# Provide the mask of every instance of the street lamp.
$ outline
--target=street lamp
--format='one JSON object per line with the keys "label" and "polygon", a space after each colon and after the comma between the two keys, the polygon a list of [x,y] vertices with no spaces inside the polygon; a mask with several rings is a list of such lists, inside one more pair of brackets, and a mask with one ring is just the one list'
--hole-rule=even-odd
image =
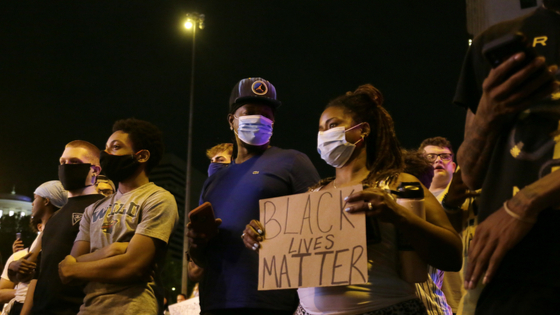
{"label": "street lamp", "polygon": [[[187,162],[186,173],[185,203],[184,214],[184,238],[183,242],[184,246],[183,252],[186,253],[188,249],[188,242],[186,225],[188,222],[188,214],[190,210],[192,162],[192,143],[194,96],[194,84],[195,60],[196,28],[203,29],[204,27],[204,14],[200,14],[196,12],[186,14],[186,20],[184,24],[186,29],[192,30],[192,51],[191,68],[190,91],[189,113],[188,128]],[[185,254],[183,254],[182,283],[182,292],[187,293],[187,278],[188,262]]]}

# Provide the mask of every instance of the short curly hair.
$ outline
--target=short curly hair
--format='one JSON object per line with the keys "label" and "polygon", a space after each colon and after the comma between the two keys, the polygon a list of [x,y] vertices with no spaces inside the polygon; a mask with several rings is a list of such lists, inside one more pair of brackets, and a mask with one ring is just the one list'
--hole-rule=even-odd
{"label": "short curly hair", "polygon": [[453,155],[454,153],[453,148],[451,142],[445,138],[443,137],[438,136],[438,137],[429,138],[424,140],[420,145],[418,151],[422,153],[423,152],[425,147],[431,145],[449,149],[449,150]]}
{"label": "short curly hair", "polygon": [[147,174],[149,174],[153,168],[157,166],[161,160],[164,152],[163,134],[156,126],[149,122],[133,118],[129,118],[116,121],[113,126],[113,132],[120,131],[127,133],[132,143],[133,149],[136,153],[141,150],[147,150],[151,153],[145,169]]}

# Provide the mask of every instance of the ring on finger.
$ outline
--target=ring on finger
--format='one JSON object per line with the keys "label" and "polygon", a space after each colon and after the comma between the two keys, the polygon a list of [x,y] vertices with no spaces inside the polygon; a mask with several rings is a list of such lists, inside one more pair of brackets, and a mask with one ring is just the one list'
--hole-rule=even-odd
{"label": "ring on finger", "polygon": [[244,232],[241,236],[241,239],[244,239],[245,234]]}
{"label": "ring on finger", "polygon": [[373,207],[371,202],[368,202],[368,209],[369,211],[373,210]]}

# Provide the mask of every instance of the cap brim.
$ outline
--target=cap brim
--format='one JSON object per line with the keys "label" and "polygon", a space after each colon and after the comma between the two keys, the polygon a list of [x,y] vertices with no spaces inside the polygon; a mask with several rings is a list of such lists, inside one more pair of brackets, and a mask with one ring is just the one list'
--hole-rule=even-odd
{"label": "cap brim", "polygon": [[246,104],[250,103],[265,104],[270,106],[276,109],[277,108],[281,106],[281,102],[267,97],[251,96],[247,96],[236,99],[236,102],[230,107],[239,107]]}

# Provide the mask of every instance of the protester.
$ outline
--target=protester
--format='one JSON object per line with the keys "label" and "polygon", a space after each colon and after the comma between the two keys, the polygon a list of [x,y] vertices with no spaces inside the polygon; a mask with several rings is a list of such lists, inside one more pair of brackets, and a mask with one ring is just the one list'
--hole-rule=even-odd
{"label": "protester", "polygon": [[[466,264],[467,252],[477,224],[474,198],[478,195],[478,192],[469,190],[463,182],[461,178],[461,171],[456,169],[456,165],[453,161],[454,153],[451,143],[445,137],[434,137],[423,140],[418,150],[432,163],[435,170],[433,185],[430,186],[430,190],[442,205],[451,223],[458,233],[461,233],[463,242],[463,253],[464,265]],[[464,313],[468,307],[467,301],[476,300],[478,295],[473,292],[468,292],[468,296],[464,297],[466,293],[463,287],[463,269],[459,272],[446,272],[443,278],[442,290],[446,298],[454,313]],[[474,313],[474,306],[471,312]],[[463,303],[460,302],[464,299]]]}
{"label": "protester", "polygon": [[[9,257],[2,274],[2,278],[0,280],[0,305],[4,305],[1,315],[20,314],[21,312],[21,303],[25,300],[29,284],[27,280],[35,268],[35,263],[31,262],[28,262],[26,258],[30,249],[36,250],[41,238],[37,237],[30,248],[24,248],[14,253]],[[44,229],[40,220],[34,220],[32,219],[29,221],[37,223],[32,228],[33,232],[38,233]],[[25,277],[26,281],[20,281],[20,277]],[[14,283],[10,278],[9,272],[12,276]],[[10,270],[10,266],[15,270]],[[11,263],[16,262],[15,265]]]}
{"label": "protester", "polygon": [[[13,262],[10,263],[8,275],[13,283],[17,284],[14,298],[9,304],[5,313],[11,315],[23,313],[23,308],[28,291],[32,298],[35,283],[32,279],[34,275],[36,266],[36,260],[42,248],[42,240],[46,236],[42,233],[38,235],[30,248],[19,251],[13,255]],[[64,189],[60,182],[55,180],[44,183],[35,189],[32,205],[32,217],[31,221],[35,230],[44,231],[44,228],[52,216],[62,207],[68,202],[68,193]]]}
{"label": "protester", "polygon": [[178,303],[182,302],[186,300],[186,295],[181,293],[177,295],[177,303]]}
{"label": "protester", "polygon": [[113,182],[104,175],[101,175],[97,176],[96,184],[96,188],[98,193],[101,194],[106,197],[113,194],[115,192],[116,188]]}
{"label": "protester", "polygon": [[[450,315],[453,313],[451,308],[447,301],[446,295],[442,292],[442,287],[444,280],[444,272],[431,266],[428,266],[428,278],[425,282],[415,283],[416,291],[417,295],[424,305],[429,315]],[[430,187],[434,176],[434,168],[431,163],[427,160],[423,154],[415,150],[403,150],[402,151],[405,167],[404,172],[414,176],[426,187]]]}
{"label": "protester", "polygon": [[211,163],[217,163],[230,164],[231,162],[231,158],[233,151],[233,144],[231,143],[221,143],[207,150],[206,153],[207,157],[211,160]]}
{"label": "protester", "polygon": [[223,143],[215,146],[207,150],[206,154],[208,158],[209,158],[211,162],[208,169],[208,176],[211,176],[218,171],[230,165],[231,163],[231,158],[233,151],[233,144],[229,143]]}
{"label": "protester", "polygon": [[[64,257],[70,253],[79,225],[83,212],[86,206],[103,197],[96,192],[94,184],[101,169],[99,165],[99,149],[94,145],[84,140],[76,140],[67,144],[59,160],[58,173],[60,182],[68,194],[68,201],[57,213],[56,220],[44,221],[44,231],[40,245],[41,253],[37,262],[38,267],[34,278],[31,282],[25,304],[22,310],[22,314],[40,314],[46,312],[50,314],[63,314],[76,312],[84,296],[81,287],[71,287],[62,284],[58,276],[58,264]],[[37,260],[35,252],[29,259]]]}
{"label": "protester", "polygon": [[[0,278],[0,306],[5,306],[0,310],[3,315],[9,315],[9,314],[15,301],[16,294],[19,288],[19,295],[25,297],[25,291],[29,285],[22,283],[20,287],[16,287],[17,278],[15,283],[10,280],[9,273],[9,268],[12,262],[17,261],[24,262],[20,259],[25,257],[30,252],[25,248],[21,248],[13,253],[8,259],[5,265],[2,269],[2,274]],[[37,233],[42,230],[42,225],[40,220],[34,219],[36,220],[30,219],[31,230]],[[14,272],[17,273],[21,270],[22,271],[27,268],[21,268],[21,264]],[[31,247],[36,248],[37,241],[39,241],[37,237]],[[20,314],[19,309],[14,309],[14,314]],[[32,266],[35,264],[31,263],[28,265]],[[23,245],[23,242],[19,243]]]}
{"label": "protester", "polygon": [[174,197],[166,190],[149,181],[149,173],[160,161],[164,150],[162,133],[157,127],[148,122],[131,118],[115,122],[112,135],[108,139],[105,151],[101,152],[100,163],[106,175],[118,184],[118,192],[86,208],[71,254],[59,264],[59,275],[64,284],[75,280],[88,282],[84,290],[86,295],[78,314],[100,314],[106,312],[123,315],[130,314],[158,314],[163,312],[163,293],[159,282],[161,269],[167,248],[167,242],[178,220],[177,206]]}
{"label": "protester", "polygon": [[[557,169],[559,154],[557,138],[560,118],[560,96],[557,91],[559,85],[553,77],[559,60],[560,0],[544,0],[543,5],[528,15],[492,26],[475,39],[466,56],[454,101],[467,109],[465,139],[458,152],[464,182],[472,190],[482,188],[477,228],[468,255],[468,264],[465,276],[465,287],[470,290],[478,286],[481,280],[485,284],[476,307],[476,314],[556,314],[560,306],[558,295],[560,291],[560,236],[558,229],[560,213],[557,209],[560,195],[560,173]],[[522,32],[539,57],[531,60],[528,55],[517,51],[494,69],[484,60],[482,49],[486,43],[516,32]]]}
{"label": "protester", "polygon": [[[207,150],[206,153],[207,156],[210,160],[210,164],[208,170],[208,175],[209,177],[218,171],[230,165],[231,163],[231,158],[233,151],[233,143],[221,143]],[[199,296],[199,283],[201,280],[204,273],[204,269],[196,265],[189,255],[188,257],[188,267],[187,272],[189,281],[197,282],[192,291],[190,298]]]}
{"label": "protester", "polygon": [[434,168],[432,164],[425,158],[424,154],[420,153],[415,150],[411,150],[401,149],[405,166],[404,172],[410,174],[414,176],[426,187],[430,187],[434,176]]}
{"label": "protester", "polygon": [[[375,88],[369,84],[361,86],[355,91],[339,97],[329,103],[321,116],[319,123],[318,148],[322,158],[330,165],[336,168],[336,177],[323,180],[313,187],[313,191],[363,184],[365,190],[348,196],[349,207],[344,210],[350,213],[365,211],[369,222],[377,218],[380,226],[381,241],[375,244],[368,242],[368,283],[363,285],[307,288],[299,288],[300,305],[296,314],[426,314],[425,308],[416,296],[414,284],[405,281],[399,277],[397,264],[396,227],[408,239],[417,252],[428,264],[443,270],[458,270],[460,266],[460,240],[437,201],[424,186],[426,215],[425,221],[398,204],[384,189],[395,189],[400,182],[419,182],[414,176],[404,173],[403,157],[394,131],[392,118],[382,106],[384,96]],[[256,231],[264,229],[258,221],[254,220],[245,228],[245,245],[249,248],[258,248],[261,237]]]}
{"label": "protester", "polygon": [[[305,192],[309,186],[319,179],[317,172],[306,155],[294,150],[281,149],[270,145],[276,110],[281,104],[276,98],[276,90],[270,82],[261,78],[250,78],[239,81],[233,89],[230,99],[228,121],[236,140],[231,165],[208,178],[204,184],[199,202],[211,202],[216,216],[223,222],[217,235],[211,239],[194,231],[192,221],[188,226],[190,253],[196,264],[204,268],[204,275],[200,284],[200,303],[202,314],[293,314],[297,304],[295,290],[258,291],[258,254],[252,250],[246,249],[240,237],[248,221],[259,218],[259,200],[269,198]],[[216,226],[221,222],[217,219]]]}

